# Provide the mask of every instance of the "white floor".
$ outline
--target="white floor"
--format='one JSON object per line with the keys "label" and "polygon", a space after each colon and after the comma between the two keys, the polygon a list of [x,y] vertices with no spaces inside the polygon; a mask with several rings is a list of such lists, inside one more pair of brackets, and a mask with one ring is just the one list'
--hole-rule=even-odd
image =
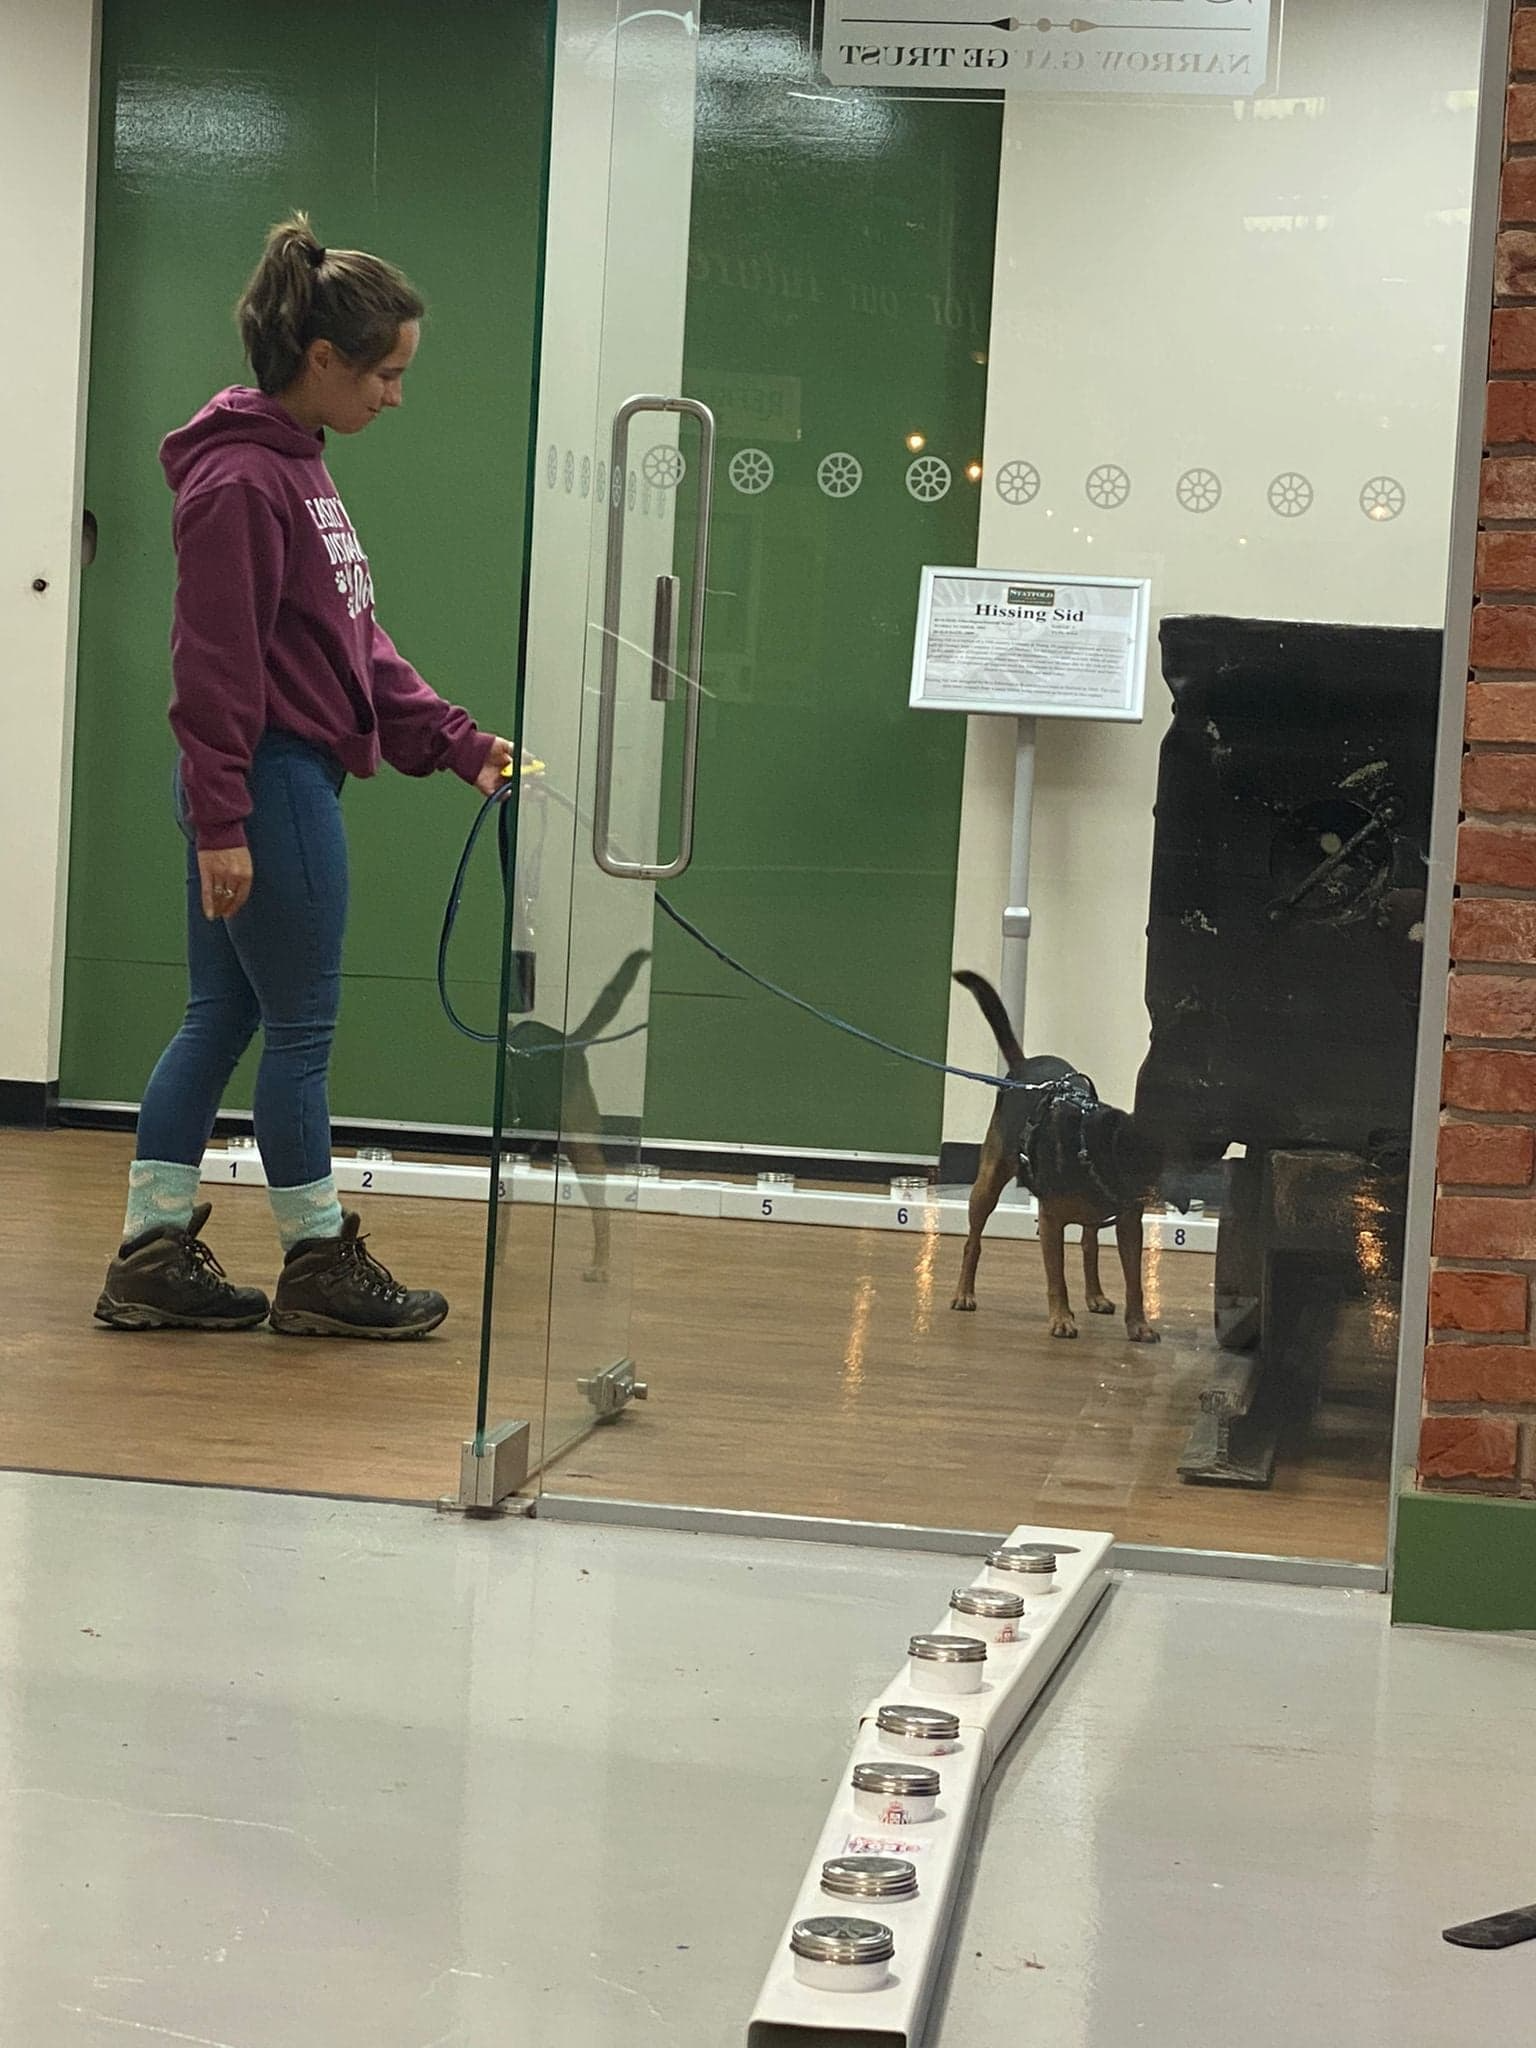
{"label": "white floor", "polygon": [[[742,2048],[746,2015],[862,1704],[956,1576],[944,1559],[533,1524],[470,1525],[409,1510],[12,1476],[0,1481],[0,2040],[29,2048],[151,2048]],[[1535,1898],[1536,1645],[1389,1633],[1381,1599],[1137,1578],[1118,1588],[1000,1778],[930,2048],[1124,2048],[1441,2047],[1527,2033],[1536,1993],[1536,1946],[1480,1957],[1441,1944],[1446,1922]]]}

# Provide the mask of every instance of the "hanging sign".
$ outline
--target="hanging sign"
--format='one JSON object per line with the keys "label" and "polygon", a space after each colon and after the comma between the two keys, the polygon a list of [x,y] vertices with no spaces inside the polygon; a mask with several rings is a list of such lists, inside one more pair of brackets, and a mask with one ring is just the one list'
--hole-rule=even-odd
{"label": "hanging sign", "polygon": [[822,70],[832,84],[981,91],[1247,97],[1259,93],[1269,79],[1272,0],[1075,0],[1075,5],[1052,5],[1033,17],[987,16],[984,0],[822,0]]}
{"label": "hanging sign", "polygon": [[913,708],[1134,723],[1142,719],[1150,618],[1150,584],[1147,580],[1053,576],[964,568],[925,567],[922,576],[910,699]]}

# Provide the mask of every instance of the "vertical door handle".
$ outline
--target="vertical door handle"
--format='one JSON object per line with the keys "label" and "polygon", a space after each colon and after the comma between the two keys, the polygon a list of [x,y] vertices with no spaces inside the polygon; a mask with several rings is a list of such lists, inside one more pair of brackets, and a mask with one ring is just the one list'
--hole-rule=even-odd
{"label": "vertical door handle", "polygon": [[[593,825],[593,857],[603,872],[620,879],[655,881],[674,879],[691,863],[694,837],[705,610],[711,532],[716,425],[712,411],[701,402],[683,397],[636,396],[619,405],[613,420],[600,669],[600,692]],[[678,848],[670,863],[648,863],[624,858],[612,844],[611,823],[630,428],[634,418],[647,412],[695,419],[700,429],[697,513],[687,649],[680,669],[674,656],[666,662],[669,696],[679,676],[686,696]],[[671,646],[675,625],[663,633],[663,607],[668,603],[675,623],[676,578],[659,578],[652,650],[652,696],[658,697],[658,646]],[[661,585],[671,585],[672,597],[664,601]]]}

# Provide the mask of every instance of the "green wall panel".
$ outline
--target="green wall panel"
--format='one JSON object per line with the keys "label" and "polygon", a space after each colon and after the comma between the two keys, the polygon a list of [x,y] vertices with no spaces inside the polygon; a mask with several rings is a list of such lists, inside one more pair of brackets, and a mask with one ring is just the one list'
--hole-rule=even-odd
{"label": "green wall panel", "polygon": [[[181,847],[169,818],[168,635],[174,568],[157,441],[218,386],[244,375],[228,312],[271,218],[304,203],[325,238],[376,247],[414,274],[432,309],[403,413],[331,453],[338,483],[372,554],[384,622],[429,680],[500,730],[510,726],[540,132],[542,8],[459,0],[447,11],[348,0],[326,8],[172,0],[152,10],[106,0],[96,299],[86,480],[101,547],[84,583],[63,1085],[67,1097],[134,1100],[178,1013],[183,989]],[[933,1056],[943,1045],[964,722],[913,716],[904,706],[919,565],[974,558],[978,493],[962,472],[981,444],[1000,115],[991,105],[822,93],[798,8],[731,1],[705,9],[684,382],[717,405],[722,432],[697,859],[676,898],[734,951],[811,999]],[[937,1149],[941,1084],[772,1004],[659,921],[647,1118],[656,1135],[904,1152]],[[471,802],[458,784],[383,776],[346,792],[354,902],[333,1100],[338,1116],[479,1124],[490,1114],[490,1060],[440,1021],[431,982],[438,922]],[[473,975],[496,957],[495,863],[486,855],[465,904],[456,962]],[[948,496],[924,505],[906,490],[909,432],[952,465]],[[728,482],[730,458],[751,445],[772,453],[773,487],[749,497]],[[858,492],[834,499],[816,481],[822,456],[842,449],[864,465]],[[490,1023],[490,983],[463,993],[476,1022]],[[243,1068],[229,1106],[250,1099]]]}
{"label": "green wall panel", "polygon": [[1393,1578],[1393,1620],[1399,1624],[1496,1631],[1536,1631],[1536,1501],[1428,1493],[1407,1488],[1400,1494]]}
{"label": "green wall panel", "polygon": [[[488,1119],[487,1052],[449,1031],[442,1018],[434,981],[349,974],[344,977],[339,1031],[332,1077],[333,1105],[338,1117],[395,1121],[401,1116],[400,1103],[431,1095],[434,1124],[483,1125]],[[186,976],[182,963],[77,958],[72,965],[71,1001],[84,1013],[111,1021],[93,1052],[90,1100],[136,1101],[184,1000]],[[497,985],[454,980],[450,987],[457,1009],[472,1023],[487,1028],[494,1022]],[[250,1105],[259,1037],[227,1092],[226,1107],[233,1110]]]}
{"label": "green wall panel", "polygon": [[[543,7],[454,0],[452,22],[407,0],[352,0],[319,8],[290,1],[164,0],[153,9],[107,0],[103,21],[102,126],[86,496],[101,525],[99,558],[84,577],[62,1090],[69,1097],[136,1100],[153,1058],[176,1023],[183,989],[181,847],[169,815],[168,636],[174,572],[168,494],[155,459],[158,440],[220,386],[245,377],[229,312],[272,219],[305,204],[325,239],[378,249],[411,272],[430,302],[425,341],[400,414],[331,451],[334,474],[373,559],[381,619],[432,683],[496,730],[511,726],[542,107]],[[483,1123],[490,1113],[490,1061],[438,1020],[430,988],[441,908],[474,799],[455,781],[414,782],[388,773],[347,793],[354,876],[348,998],[336,1069],[337,1114]],[[466,907],[459,959],[494,963],[498,931],[489,882]],[[359,1006],[358,986],[388,976],[392,1003]]]}
{"label": "green wall panel", "polygon": [[[829,92],[806,42],[807,9],[775,0],[711,0],[703,8],[684,387],[715,406],[720,427],[695,864],[671,892],[681,908],[741,959],[820,1005],[935,1058],[944,1048],[965,721],[912,714],[906,707],[920,565],[975,560],[979,487],[964,474],[982,447],[1000,126],[995,103]],[[796,1014],[715,965],[659,918],[646,1113],[652,1136],[932,1154],[939,1147],[942,1082]],[[944,498],[922,503],[907,489],[910,433],[953,474]],[[824,456],[854,455],[863,478],[851,496],[828,496],[817,477]],[[734,487],[731,460],[751,448],[771,458],[774,481],[756,495]]]}

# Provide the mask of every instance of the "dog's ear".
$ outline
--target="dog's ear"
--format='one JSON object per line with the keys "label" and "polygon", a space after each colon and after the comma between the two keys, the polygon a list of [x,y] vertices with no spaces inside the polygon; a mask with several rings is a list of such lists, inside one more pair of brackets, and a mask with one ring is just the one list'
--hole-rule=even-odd
{"label": "dog's ear", "polygon": [[1192,1185],[1188,1174],[1176,1169],[1163,1174],[1158,1184],[1159,1191],[1165,1200],[1181,1215],[1188,1215],[1193,1197]]}
{"label": "dog's ear", "polygon": [[1164,1148],[1150,1132],[1132,1116],[1128,1116],[1123,1127],[1124,1157],[1130,1176],[1149,1192],[1163,1187],[1167,1159]]}

